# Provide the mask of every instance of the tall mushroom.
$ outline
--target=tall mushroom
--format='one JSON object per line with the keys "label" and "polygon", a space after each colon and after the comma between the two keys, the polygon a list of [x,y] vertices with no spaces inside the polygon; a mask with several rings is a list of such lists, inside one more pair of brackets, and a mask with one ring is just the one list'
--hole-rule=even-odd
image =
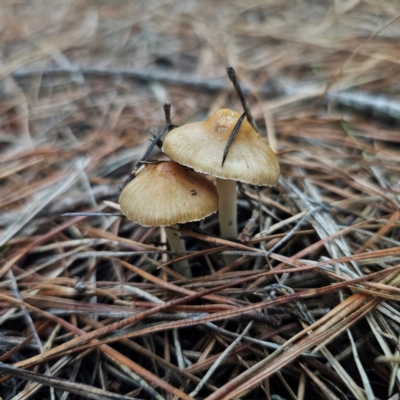
{"label": "tall mushroom", "polygon": [[276,155],[252,127],[247,120],[244,120],[222,167],[222,159],[227,142],[240,116],[237,112],[226,109],[221,109],[204,121],[187,124],[170,131],[166,136],[163,145],[163,150],[171,159],[196,171],[216,177],[219,200],[219,219],[221,236],[226,238],[237,237],[236,191],[236,181],[262,186],[275,186],[281,173]]}
{"label": "tall mushroom", "polygon": [[[185,251],[185,244],[178,230],[168,228],[175,225],[200,220],[216,212],[218,205],[218,195],[215,186],[203,176],[192,171],[174,162],[168,161],[143,164],[137,172],[135,178],[123,188],[119,200],[121,211],[127,218],[144,226],[160,226],[165,227],[166,234],[172,251]],[[186,260],[174,264],[174,268],[184,276],[192,277],[189,264]]]}

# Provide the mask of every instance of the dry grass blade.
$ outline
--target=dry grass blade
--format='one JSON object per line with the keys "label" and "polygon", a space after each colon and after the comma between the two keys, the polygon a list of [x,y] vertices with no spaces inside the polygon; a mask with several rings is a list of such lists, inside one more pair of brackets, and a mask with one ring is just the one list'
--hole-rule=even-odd
{"label": "dry grass blade", "polygon": [[0,238],[0,247],[4,246],[8,241],[12,237],[17,233],[33,218],[44,208],[52,201],[61,194],[73,185],[78,177],[74,174],[65,180],[44,191],[43,193],[39,193],[36,199],[32,201],[30,205],[24,210],[16,221],[8,227],[8,229],[4,232]]}
{"label": "dry grass blade", "polygon": [[211,368],[207,372],[202,380],[190,394],[193,397],[197,396],[198,393],[212,375],[218,367],[220,364],[229,353],[241,340],[247,333],[250,328],[251,328],[252,324],[252,322],[250,322],[239,336],[229,345],[215,362]]}
{"label": "dry grass blade", "polygon": [[[400,391],[399,367],[400,297],[400,180],[399,131],[400,109],[398,82],[400,78],[399,23],[400,5],[394,0],[315,2],[239,1],[223,2],[112,2],[20,2],[10,0],[1,5],[2,49],[0,96],[0,361],[7,364],[0,380],[0,398],[77,398],[79,387],[97,398],[239,398],[386,398]],[[239,112],[243,107],[262,138],[267,138],[279,160],[281,175],[276,188],[237,184],[237,218],[241,235],[222,240],[216,214],[194,223],[179,226],[187,251],[171,252],[159,227],[144,228],[119,215],[119,191],[145,153],[149,161],[167,159],[156,146],[161,135],[176,125],[199,121],[225,107]],[[184,279],[170,264],[185,260],[189,263],[194,277]],[[237,88],[236,94],[226,74],[226,64]]]}
{"label": "dry grass blade", "polygon": [[320,389],[327,399],[332,400],[339,400],[339,396],[338,398],[324,383],[303,364],[299,363],[301,367],[305,372],[313,381]]}

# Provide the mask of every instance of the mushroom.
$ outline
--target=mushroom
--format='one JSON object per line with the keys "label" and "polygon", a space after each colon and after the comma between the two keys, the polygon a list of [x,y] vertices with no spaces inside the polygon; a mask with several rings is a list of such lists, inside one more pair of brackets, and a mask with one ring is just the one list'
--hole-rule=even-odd
{"label": "mushroom", "polygon": [[[183,166],[171,161],[146,163],[137,171],[135,177],[122,190],[119,200],[121,211],[127,218],[144,226],[159,226],[164,227],[172,252],[185,251],[185,243],[175,225],[200,220],[216,212],[218,205],[218,194],[214,185],[203,176],[187,169]],[[174,268],[183,275],[187,277],[192,277],[188,261],[186,260],[174,264]]]}
{"label": "mushroom", "polygon": [[170,131],[166,136],[163,145],[163,150],[171,159],[196,171],[214,176],[216,180],[219,197],[219,219],[221,236],[225,238],[237,237],[236,195],[236,181],[262,186],[275,186],[281,173],[276,155],[253,128],[248,121],[244,119],[222,167],[222,159],[227,142],[240,116],[237,112],[227,109],[221,109],[204,121],[187,124]]}

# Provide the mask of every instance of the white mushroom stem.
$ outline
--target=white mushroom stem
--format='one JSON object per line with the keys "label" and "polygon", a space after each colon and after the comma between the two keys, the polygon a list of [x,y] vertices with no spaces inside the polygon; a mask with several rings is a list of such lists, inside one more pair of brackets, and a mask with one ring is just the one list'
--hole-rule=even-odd
{"label": "white mushroom stem", "polygon": [[227,180],[216,178],[217,189],[219,196],[219,217],[220,233],[223,238],[237,238],[237,209],[236,205],[237,201],[236,185],[236,181],[231,180]]}
{"label": "white mushroom stem", "polygon": [[[172,225],[170,230],[170,227],[164,227],[166,234],[167,238],[172,252],[182,252],[186,251],[186,246],[181,234],[178,229],[177,225]],[[173,268],[182,275],[189,278],[192,277],[190,266],[188,260],[184,260],[173,264]]]}

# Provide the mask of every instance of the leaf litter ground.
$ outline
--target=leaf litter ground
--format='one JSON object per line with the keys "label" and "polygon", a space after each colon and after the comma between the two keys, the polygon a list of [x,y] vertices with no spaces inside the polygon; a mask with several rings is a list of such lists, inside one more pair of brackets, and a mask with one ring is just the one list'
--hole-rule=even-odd
{"label": "leaf litter ground", "polygon": [[[400,6],[395,2],[336,1],[328,6],[314,2],[156,2],[10,2],[1,9],[2,30],[0,163],[1,324],[0,393],[3,399],[112,398],[301,399],[396,399],[400,390],[398,337],[400,331],[399,282],[400,116],[398,51]],[[165,236],[160,228],[143,228],[123,218],[109,216],[62,218],[65,212],[115,212],[119,189],[164,123],[163,103],[171,103],[173,124],[202,120],[224,106],[242,112],[240,103],[224,71],[227,64],[236,68],[257,125],[279,157],[282,174],[276,189],[239,185],[238,215],[241,240],[220,239],[216,215],[196,224],[181,226],[187,249],[194,277],[186,280],[172,269]],[[223,254],[236,254],[236,261],[226,265]],[[162,157],[156,150],[151,158]]]}

